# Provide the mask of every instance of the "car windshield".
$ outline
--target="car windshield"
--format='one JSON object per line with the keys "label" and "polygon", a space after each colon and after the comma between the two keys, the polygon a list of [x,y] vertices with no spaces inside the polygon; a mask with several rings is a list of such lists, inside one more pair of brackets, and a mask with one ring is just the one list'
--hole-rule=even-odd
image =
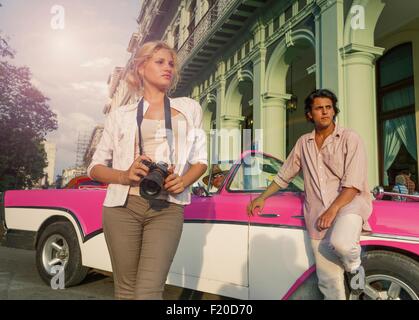
{"label": "car windshield", "polygon": [[[250,154],[245,157],[242,162],[231,181],[231,182],[228,188],[229,191],[250,191],[255,192],[264,191],[272,182],[274,178],[282,166],[282,161],[267,155],[258,153],[254,154]],[[297,175],[294,179],[284,191],[300,192],[304,191],[304,183],[302,175]]]}

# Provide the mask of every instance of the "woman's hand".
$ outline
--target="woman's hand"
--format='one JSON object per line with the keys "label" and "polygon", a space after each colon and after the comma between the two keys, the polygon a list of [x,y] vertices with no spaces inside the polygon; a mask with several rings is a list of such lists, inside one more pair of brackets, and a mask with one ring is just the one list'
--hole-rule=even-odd
{"label": "woman's hand", "polygon": [[184,182],[183,177],[179,176],[178,174],[174,173],[174,168],[172,165],[169,169],[170,175],[165,179],[164,184],[164,188],[170,193],[177,194],[181,193],[185,190],[185,186],[186,187]]}
{"label": "woman's hand", "polygon": [[123,185],[138,186],[142,178],[147,175],[149,171],[148,167],[141,163],[142,159],[143,160],[153,161],[148,156],[142,155],[138,157],[137,157],[132,164],[128,170],[124,171],[121,172],[119,182]]}

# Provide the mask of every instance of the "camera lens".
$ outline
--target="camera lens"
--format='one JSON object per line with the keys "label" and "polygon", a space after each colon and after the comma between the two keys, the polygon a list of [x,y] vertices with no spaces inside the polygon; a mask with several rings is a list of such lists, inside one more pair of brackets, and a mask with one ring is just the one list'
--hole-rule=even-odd
{"label": "camera lens", "polygon": [[147,179],[146,180],[142,186],[144,190],[144,192],[148,194],[150,196],[155,196],[160,192],[161,188],[156,181],[155,181]]}
{"label": "camera lens", "polygon": [[140,193],[144,198],[148,199],[152,199],[158,196],[162,188],[164,182],[164,178],[165,178],[160,170],[156,169],[154,169],[145,177],[144,177],[140,183]]}

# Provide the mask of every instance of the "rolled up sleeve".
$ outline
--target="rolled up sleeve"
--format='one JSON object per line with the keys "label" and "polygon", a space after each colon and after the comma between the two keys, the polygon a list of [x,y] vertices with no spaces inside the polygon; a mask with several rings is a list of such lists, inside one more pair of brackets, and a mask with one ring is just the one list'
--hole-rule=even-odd
{"label": "rolled up sleeve", "polygon": [[343,177],[341,181],[341,186],[348,188],[354,188],[360,191],[368,192],[368,190],[365,190],[365,180],[367,176],[367,165],[368,167],[366,152],[364,145],[359,135],[354,132],[351,132],[347,139],[346,145],[347,153],[345,158],[344,173]]}
{"label": "rolled up sleeve", "polygon": [[275,176],[273,181],[277,184],[283,189],[287,188],[289,184],[296,176],[300,172],[301,168],[301,139],[299,139],[289,155],[285,162],[282,166],[277,175]]}
{"label": "rolled up sleeve", "polygon": [[207,154],[207,136],[203,128],[203,120],[202,109],[200,105],[195,101],[193,102],[196,104],[195,108],[194,118],[193,123],[194,121],[194,126],[192,134],[192,146],[191,151],[188,158],[188,162],[193,165],[199,163],[203,164],[208,165]]}
{"label": "rolled up sleeve", "polygon": [[91,175],[91,171],[93,167],[99,164],[107,166],[112,159],[113,155],[114,146],[113,141],[113,128],[114,124],[113,121],[114,117],[113,116],[113,112],[106,117],[105,122],[104,129],[100,140],[93,155],[92,160],[90,164],[87,169],[87,175],[92,179]]}

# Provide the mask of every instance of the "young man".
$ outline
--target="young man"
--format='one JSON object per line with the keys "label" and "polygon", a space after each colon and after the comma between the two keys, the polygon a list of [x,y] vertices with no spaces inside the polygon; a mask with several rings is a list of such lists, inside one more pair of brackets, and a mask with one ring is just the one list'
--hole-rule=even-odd
{"label": "young man", "polygon": [[[372,204],[367,181],[367,161],[365,149],[361,139],[354,131],[340,127],[334,122],[339,111],[336,97],[330,90],[320,89],[311,93],[305,101],[305,112],[307,120],[314,124],[314,131],[299,138],[284,164],[272,183],[261,195],[250,203],[248,207],[248,214],[253,215],[256,208],[263,209],[265,200],[282,188],[285,188],[302,169],[304,177],[305,195],[304,212],[306,228],[310,237],[315,259],[320,291],[324,294],[325,299],[346,299],[344,280],[344,271],[348,272],[357,279],[363,279],[363,270],[361,266],[361,248],[359,242],[362,230],[371,230],[367,221],[372,211]],[[354,289],[362,288],[362,283],[358,282]],[[359,289],[353,291],[360,293]]]}

